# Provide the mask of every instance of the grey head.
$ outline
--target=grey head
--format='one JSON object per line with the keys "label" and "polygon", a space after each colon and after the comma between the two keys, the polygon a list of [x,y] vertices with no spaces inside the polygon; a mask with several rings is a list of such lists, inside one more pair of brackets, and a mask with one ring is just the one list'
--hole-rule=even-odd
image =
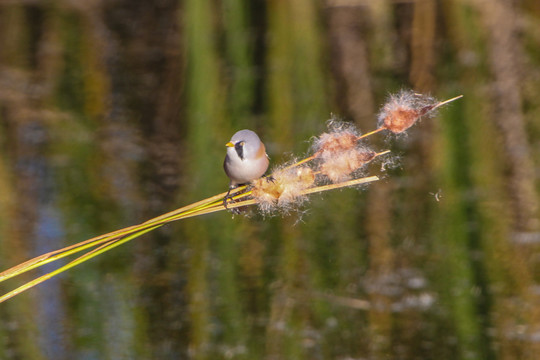
{"label": "grey head", "polygon": [[257,134],[252,131],[247,129],[243,129],[235,133],[231,138],[230,143],[234,146],[234,150],[237,154],[239,158],[243,160],[252,158],[256,156],[259,149],[261,145],[261,141]]}

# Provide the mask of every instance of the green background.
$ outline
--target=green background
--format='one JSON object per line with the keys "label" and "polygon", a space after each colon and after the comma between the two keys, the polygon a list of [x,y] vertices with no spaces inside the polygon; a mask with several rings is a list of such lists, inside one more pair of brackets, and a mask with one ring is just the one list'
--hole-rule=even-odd
{"label": "green background", "polygon": [[[176,222],[105,254],[0,305],[0,359],[536,359],[540,353],[540,238],[538,179],[540,172],[540,9],[538,0],[426,0],[408,1],[358,0],[159,0],[5,1],[0,4],[0,265],[3,270],[29,258],[110,231],[138,223],[191,202],[225,191],[229,182],[222,170],[225,144],[234,132],[245,127],[258,131],[274,164],[307,154],[310,138],[323,132],[331,115],[356,124],[364,132],[376,129],[377,115],[388,94],[407,87],[443,100],[463,93],[464,98],[443,108],[435,118],[425,119],[402,136],[376,135],[369,139],[376,149],[392,149],[397,164],[385,171],[373,165],[368,172],[384,178],[365,189],[345,189],[318,195],[291,214],[236,216],[223,212]],[[1,285],[3,293],[55,266],[48,266]]]}

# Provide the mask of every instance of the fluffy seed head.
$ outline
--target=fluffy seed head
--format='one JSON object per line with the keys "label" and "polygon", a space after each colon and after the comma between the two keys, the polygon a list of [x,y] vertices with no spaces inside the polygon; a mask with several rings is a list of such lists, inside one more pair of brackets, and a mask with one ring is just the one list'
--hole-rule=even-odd
{"label": "fluffy seed head", "polygon": [[379,126],[397,134],[403,132],[412,126],[424,115],[434,108],[436,101],[431,97],[415,93],[411,91],[402,91],[395,95],[391,95],[378,116]]}
{"label": "fluffy seed head", "polygon": [[358,137],[357,135],[347,131],[343,131],[341,132],[323,133],[318,140],[318,151],[321,156],[329,155],[337,153],[348,150],[355,147],[357,142]]}
{"label": "fluffy seed head", "polygon": [[337,154],[333,157],[330,157],[320,164],[320,172],[329,178],[331,182],[336,183],[350,179],[351,175],[362,167],[376,156],[376,153],[367,149],[361,148],[356,148]]}
{"label": "fluffy seed head", "polygon": [[304,197],[301,192],[306,189],[314,185],[315,181],[315,175],[312,169],[306,166],[299,166],[297,167],[274,171],[271,178],[263,178],[255,180],[252,185],[252,195],[263,212],[267,213],[278,208],[284,210],[288,210],[292,204],[301,202]]}
{"label": "fluffy seed head", "polygon": [[332,156],[335,154],[355,148],[359,137],[358,132],[353,125],[335,120],[331,120],[328,124],[329,131],[321,134],[314,142],[313,147],[315,154],[319,157],[325,157]]}
{"label": "fluffy seed head", "polygon": [[287,205],[295,201],[300,195],[300,191],[310,187],[315,183],[315,175],[312,170],[308,167],[299,167],[286,172],[289,174],[284,178],[288,178],[291,182],[288,186],[284,186],[281,195],[278,200],[278,204],[281,206]]}

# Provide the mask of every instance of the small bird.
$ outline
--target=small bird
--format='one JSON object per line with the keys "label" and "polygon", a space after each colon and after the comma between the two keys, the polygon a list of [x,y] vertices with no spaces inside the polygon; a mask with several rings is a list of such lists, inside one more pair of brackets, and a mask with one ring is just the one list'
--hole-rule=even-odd
{"label": "small bird", "polygon": [[224,168],[225,172],[230,179],[229,190],[224,199],[224,205],[226,206],[230,191],[240,185],[246,184],[261,177],[266,171],[269,165],[269,159],[266,153],[264,145],[256,133],[250,130],[244,129],[235,133],[227,144],[227,153],[224,162]]}

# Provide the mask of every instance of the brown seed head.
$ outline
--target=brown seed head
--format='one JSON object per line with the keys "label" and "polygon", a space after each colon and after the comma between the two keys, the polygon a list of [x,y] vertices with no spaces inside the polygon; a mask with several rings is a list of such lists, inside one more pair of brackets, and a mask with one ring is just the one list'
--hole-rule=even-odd
{"label": "brown seed head", "polygon": [[337,153],[349,150],[355,147],[357,143],[358,137],[356,134],[347,130],[337,132],[323,133],[318,140],[317,152],[318,156],[326,157],[327,156],[332,156]]}
{"label": "brown seed head", "polygon": [[388,112],[383,120],[383,126],[388,130],[394,133],[401,133],[409,128],[420,118],[419,111],[410,108],[400,107]]}
{"label": "brown seed head", "polygon": [[328,131],[322,134],[314,141],[313,146],[314,156],[320,158],[324,158],[329,156],[333,156],[337,153],[349,150],[355,148],[357,145],[359,137],[359,133],[357,129],[353,124],[340,121],[336,119],[328,120]]}
{"label": "brown seed head", "polygon": [[403,132],[412,126],[424,115],[425,115],[431,111],[436,103],[434,99],[428,96],[417,94],[411,91],[402,91],[395,95],[391,95],[382,110],[378,117],[379,121],[379,126],[397,134]]}

